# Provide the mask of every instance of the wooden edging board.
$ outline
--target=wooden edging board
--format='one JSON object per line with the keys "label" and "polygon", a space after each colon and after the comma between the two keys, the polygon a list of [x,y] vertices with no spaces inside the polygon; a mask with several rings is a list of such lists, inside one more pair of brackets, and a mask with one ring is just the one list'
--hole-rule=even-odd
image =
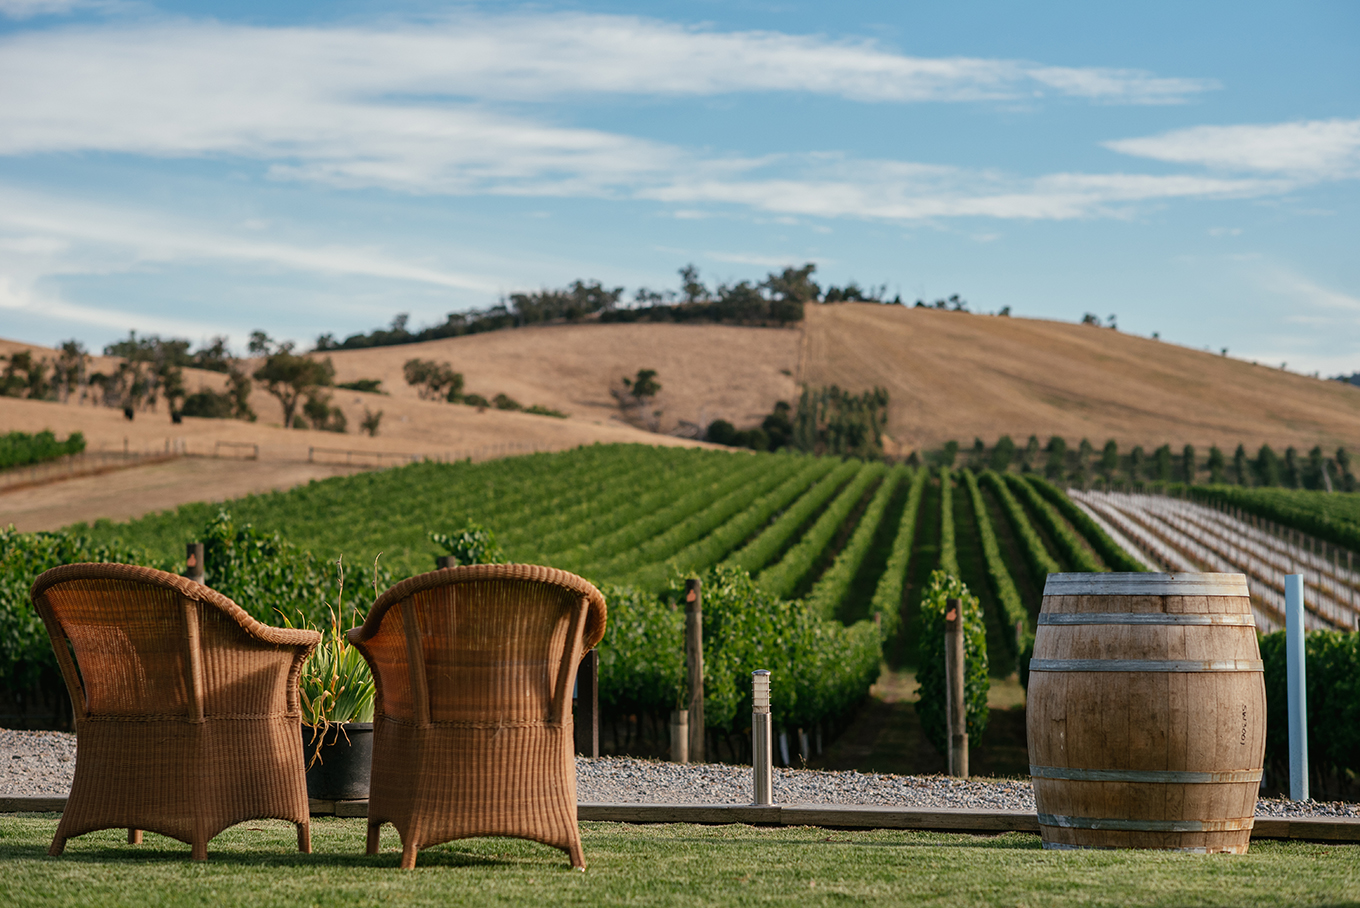
{"label": "wooden edging board", "polygon": [[[582,803],[577,806],[579,820],[647,824],[655,823],[738,824],[781,826],[811,826],[848,829],[913,829],[952,832],[990,833],[1012,831],[1038,833],[1037,814],[1019,811],[799,804],[762,807],[743,805]],[[1256,818],[1252,832],[1252,839],[1282,839],[1335,843],[1360,842],[1360,818],[1317,817],[1301,818]],[[65,797],[0,797],[0,813],[39,812],[60,812],[65,808]],[[311,800],[311,814],[361,818],[367,816],[367,800],[340,801]]]}

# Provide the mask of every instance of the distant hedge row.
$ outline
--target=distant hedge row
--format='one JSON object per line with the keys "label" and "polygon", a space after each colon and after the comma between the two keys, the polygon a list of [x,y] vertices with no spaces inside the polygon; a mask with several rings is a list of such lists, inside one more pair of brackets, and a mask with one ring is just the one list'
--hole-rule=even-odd
{"label": "distant hedge row", "polygon": [[46,430],[35,434],[13,431],[0,436],[0,469],[39,463],[82,452],[87,445],[81,432],[72,432],[65,441],[58,441],[53,433]]}

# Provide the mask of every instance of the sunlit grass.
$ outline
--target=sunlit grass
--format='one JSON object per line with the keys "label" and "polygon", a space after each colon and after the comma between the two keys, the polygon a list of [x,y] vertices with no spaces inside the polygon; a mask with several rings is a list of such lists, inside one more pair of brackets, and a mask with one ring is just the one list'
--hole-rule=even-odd
{"label": "sunlit grass", "polygon": [[364,820],[319,818],[313,821],[314,854],[297,854],[293,827],[273,820],[235,826],[212,842],[207,862],[190,862],[187,846],[149,833],[141,846],[129,846],[118,829],[72,839],[61,859],[45,855],[56,818],[0,816],[0,887],[10,905],[295,906],[322,905],[617,905],[662,906],[832,904],[1039,906],[1165,905],[1169,906],[1360,905],[1360,847],[1256,841],[1247,856],[1208,856],[1153,852],[1046,852],[1034,835],[975,836],[901,831],[840,831],[815,828],[757,828],[741,826],[582,824],[589,872],[572,872],[563,852],[511,838],[464,840],[425,850],[414,872],[399,871],[396,835],[386,827],[382,855],[363,856]]}

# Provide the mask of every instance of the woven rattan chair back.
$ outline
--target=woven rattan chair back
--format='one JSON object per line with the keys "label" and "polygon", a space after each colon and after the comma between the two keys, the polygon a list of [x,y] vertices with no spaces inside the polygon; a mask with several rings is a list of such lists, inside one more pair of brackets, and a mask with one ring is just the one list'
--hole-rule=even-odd
{"label": "woven rattan chair back", "polygon": [[274,628],[258,622],[225,596],[190,580],[150,568],[116,564],[74,564],[51,569],[38,578],[30,595],[47,628],[71,698],[77,736],[77,758],[72,790],[49,853],[60,855],[68,838],[99,829],[128,827],[130,843],[140,841],[142,830],[150,830],[190,843],[194,859],[205,859],[207,842],[226,827],[251,819],[278,818],[297,823],[300,850],[310,851],[309,815],[301,741],[298,678],[302,664],[321,638],[315,631]]}
{"label": "woven rattan chair back", "polygon": [[574,867],[584,867],[576,816],[575,771],[571,699],[578,663],[603,637],[606,615],[605,599],[589,582],[561,570],[525,565],[478,565],[440,570],[404,581],[380,596],[363,626],[350,631],[349,639],[367,658],[377,683],[373,770],[370,791],[368,852],[376,854],[381,824],[395,824],[403,842],[402,867],[414,867],[417,849],[468,836],[497,835],[527,838],[567,850]]}

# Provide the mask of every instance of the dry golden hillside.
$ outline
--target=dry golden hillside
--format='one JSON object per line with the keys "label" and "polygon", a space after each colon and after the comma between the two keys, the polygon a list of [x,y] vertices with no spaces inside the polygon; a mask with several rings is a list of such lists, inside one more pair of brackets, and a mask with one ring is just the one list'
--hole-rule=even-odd
{"label": "dry golden hillside", "polygon": [[[140,415],[130,424],[115,410],[0,398],[0,429],[84,431],[95,447],[119,447],[125,435],[133,448],[152,450],[185,438],[195,449],[222,441],[251,441],[283,457],[317,446],[439,454],[497,445],[553,449],[597,441],[678,442],[625,425],[614,391],[622,391],[621,378],[645,367],[657,370],[662,389],[653,406],[661,433],[683,432],[722,417],[741,427],[755,424],[780,400],[795,401],[799,384],[837,384],[854,392],[882,384],[891,396],[889,433],[899,453],[956,439],[966,446],[977,436],[990,444],[1003,433],[1022,443],[1031,434],[1133,445],[1260,446],[1360,446],[1360,389],[1107,329],[1069,323],[853,303],[809,307],[802,327],[781,329],[669,324],[551,325],[390,347],[330,352],[338,381],[381,378],[386,395],[335,390],[333,401],[347,412],[350,435],[281,429],[278,403],[258,386],[250,401],[261,417],[257,424],[191,419],[172,427],[165,413]],[[491,397],[499,393],[570,413],[567,420],[420,400],[402,378],[402,365],[413,357],[449,363],[466,377],[465,391]],[[365,410],[384,411],[380,437],[373,439],[356,434]],[[220,382],[221,375],[192,372],[187,384]]]}
{"label": "dry golden hillside", "polygon": [[1238,444],[1311,447],[1360,446],[1360,389],[1098,327],[1070,323],[863,304],[810,307],[798,369],[799,381],[860,389],[882,384],[890,393],[890,432],[905,449],[934,446],[953,438],[966,446],[977,436],[989,443],[1007,433],[1021,445],[1029,434],[1064,436],[1072,444],[1085,436],[1098,446],[1110,437],[1124,445],[1219,445],[1229,452]]}

